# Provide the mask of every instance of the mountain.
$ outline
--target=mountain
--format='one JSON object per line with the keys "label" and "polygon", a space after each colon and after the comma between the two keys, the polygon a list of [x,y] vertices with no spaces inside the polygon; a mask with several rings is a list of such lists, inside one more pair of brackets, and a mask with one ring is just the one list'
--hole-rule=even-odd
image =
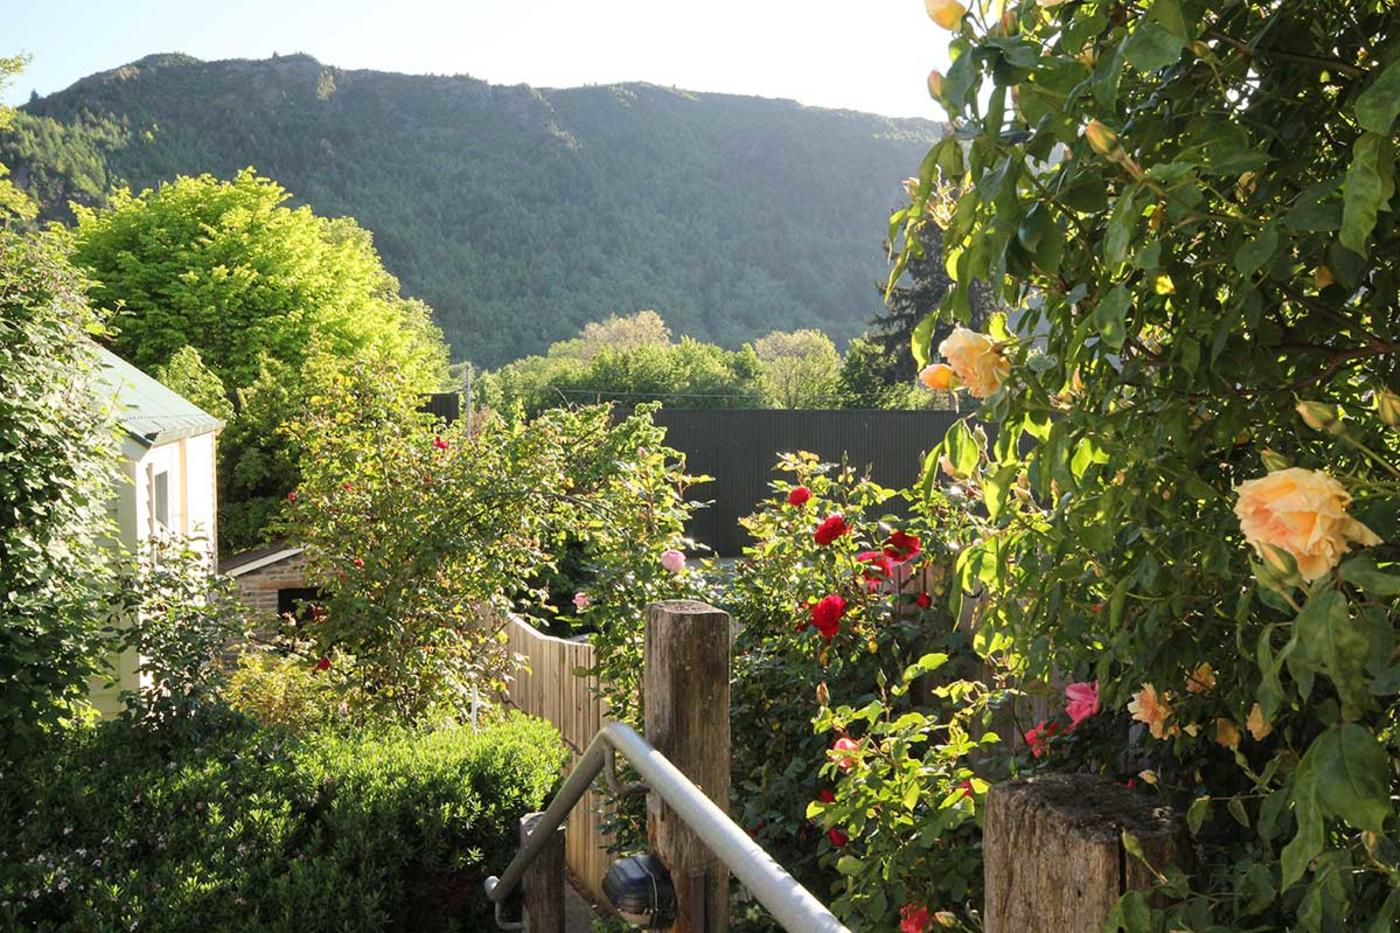
{"label": "mountain", "polygon": [[656,308],[676,332],[732,346],[774,329],[820,327],[839,339],[855,335],[879,305],[872,284],[887,274],[880,243],[888,212],[904,198],[900,185],[943,129],[937,123],[810,108],[788,101],[681,91],[638,83],[556,90],[494,85],[468,77],[418,76],[328,67],[305,55],[209,62],[165,53],[94,75],[22,107],[14,133],[0,137],[0,159],[43,204],[47,217],[63,219],[69,199],[95,204],[115,182],[146,188],[179,174],[211,173],[225,178],[249,164],[283,184],[320,214],[353,216],[373,233],[386,264],[410,293],[432,304],[458,358],[489,366],[539,350],[608,314]]}

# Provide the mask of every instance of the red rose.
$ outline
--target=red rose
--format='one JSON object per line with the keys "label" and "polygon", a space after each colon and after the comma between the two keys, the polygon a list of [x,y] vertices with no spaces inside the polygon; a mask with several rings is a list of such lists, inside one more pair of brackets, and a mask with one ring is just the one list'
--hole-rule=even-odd
{"label": "red rose", "polygon": [[975,790],[970,780],[965,780],[958,785],[962,791],[962,796],[970,798],[975,795]]}
{"label": "red rose", "polygon": [[924,933],[928,929],[929,917],[929,909],[923,904],[905,904],[900,911],[901,922],[900,927],[900,933]]}
{"label": "red rose", "polygon": [[833,791],[824,787],[819,793],[817,799],[823,803],[833,803],[836,799]]}
{"label": "red rose", "polygon": [[1048,722],[1041,720],[1038,725],[1025,733],[1025,739],[1034,757],[1041,757],[1050,751],[1050,740],[1052,736],[1059,732],[1059,725],[1054,722]]}
{"label": "red rose", "polygon": [[825,597],[811,607],[811,623],[827,641],[831,640],[839,630],[841,621],[846,608],[846,600],[838,595],[832,594]]}
{"label": "red rose", "polygon": [[297,493],[294,491],[287,493],[287,501],[293,503],[297,502]]}
{"label": "red rose", "polygon": [[850,531],[849,527],[841,514],[835,513],[823,520],[813,533],[814,541],[821,546],[828,546],[836,540]]}
{"label": "red rose", "polygon": [[447,450],[449,447],[449,443],[440,436],[435,436],[433,443],[433,447],[439,450]]}
{"label": "red rose", "polygon": [[331,662],[329,658],[325,656],[322,656],[315,665],[315,669],[319,671],[325,671],[331,667]]}
{"label": "red rose", "polygon": [[863,577],[871,590],[875,589],[886,580],[890,579],[894,573],[894,565],[892,560],[885,554],[879,551],[863,551],[856,556],[857,561],[867,565],[863,571]]}
{"label": "red rose", "polygon": [[356,557],[353,561],[353,565],[358,569],[364,568],[365,564],[364,560]]}
{"label": "red rose", "polygon": [[342,487],[344,491],[351,491],[353,488],[353,484],[347,481],[342,483]]}
{"label": "red rose", "polygon": [[827,836],[834,847],[839,848],[846,846],[849,841],[849,837],[840,828],[834,827],[828,831]]}
{"label": "red rose", "polygon": [[811,492],[806,486],[797,486],[790,491],[787,498],[787,504],[794,507],[801,508],[811,497]]}
{"label": "red rose", "polygon": [[890,536],[884,550],[886,554],[896,562],[901,563],[911,559],[921,553],[921,541],[917,536],[911,535],[901,530],[896,530]]}
{"label": "red rose", "polygon": [[932,604],[932,597],[926,592],[920,592],[915,601],[917,606],[922,609],[928,609]]}

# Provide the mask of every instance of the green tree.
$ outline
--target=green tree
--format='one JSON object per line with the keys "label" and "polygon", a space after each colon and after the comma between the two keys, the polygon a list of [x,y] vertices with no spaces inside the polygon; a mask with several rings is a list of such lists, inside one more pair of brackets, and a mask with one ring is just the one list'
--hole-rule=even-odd
{"label": "green tree", "polygon": [[324,219],[305,208],[289,209],[285,189],[247,169],[227,183],[208,176],[181,179],[137,195],[119,190],[106,210],[79,208],[74,259],[100,281],[93,299],[121,311],[114,349],[137,364],[165,374],[212,411],[227,412],[212,396],[220,385],[235,412],[220,442],[221,542],[227,548],[257,543],[281,499],[298,481],[298,449],[280,430],[341,367],[369,361],[422,392],[435,390],[447,376],[446,350],[426,304],[399,296],[397,281],[383,269],[368,233],[348,218]]}
{"label": "green tree", "polygon": [[760,403],[759,360],[750,347],[734,352],[687,337],[672,344],[665,323],[652,311],[587,325],[580,336],[553,344],[545,355],[523,358],[484,376],[481,382],[481,403],[496,408],[534,413],[550,407],[577,402],[616,401],[631,405],[648,400],[681,407],[755,407]]}
{"label": "green tree", "polygon": [[226,422],[233,417],[234,410],[222,380],[205,365],[198,350],[187,344],[175,352],[167,361],[156,368],[154,375],[158,381]]}
{"label": "green tree", "polygon": [[[7,226],[13,221],[30,221],[37,215],[38,205],[8,178],[11,170],[0,162],[0,224]],[[21,72],[27,61],[24,56],[0,58],[0,92],[12,84],[15,76]],[[11,130],[14,122],[15,112],[13,108],[0,105],[0,133]]]}
{"label": "green tree", "polygon": [[866,335],[852,340],[842,358],[837,393],[842,407],[852,409],[875,409],[897,407],[908,395],[908,380],[903,384],[892,384],[887,381],[889,370],[888,361],[879,344]]}
{"label": "green tree", "polygon": [[106,209],[78,208],[74,260],[97,280],[92,300],[121,311],[114,350],[141,368],[155,369],[182,347],[191,345],[231,392],[252,384],[264,357],[296,364],[305,358],[314,337],[334,353],[350,358],[369,347],[384,349],[424,390],[435,388],[445,375],[446,352],[425,305],[399,297],[397,281],[384,270],[368,233],[348,218],[325,219],[305,208],[285,207],[290,193],[247,168],[227,183],[209,176],[185,177],[136,195],[119,189]]}
{"label": "green tree", "polygon": [[840,373],[841,359],[829,337],[815,328],[789,332],[775,331],[753,342],[753,350],[760,363],[760,380],[766,404],[774,408],[791,409],[832,407]]}
{"label": "green tree", "polygon": [[88,306],[82,280],[65,260],[60,243],[51,235],[24,237],[0,230],[0,456],[0,669],[0,758],[71,713],[70,704],[85,695],[88,677],[100,669],[102,616],[100,605],[110,569],[103,541],[109,531],[105,508],[116,478],[115,439],[111,419],[93,387],[92,335],[101,333],[101,317]]}
{"label": "green tree", "polygon": [[[879,376],[887,386],[913,384],[917,371],[912,347],[917,326],[936,311],[953,283],[944,266],[941,250],[942,232],[936,225],[926,225],[921,231],[920,253],[909,254],[901,279],[884,295],[884,308],[871,321],[866,337],[879,350]],[[968,325],[977,330],[986,325],[991,303],[985,289],[978,287],[973,290],[969,301],[973,310]],[[952,325],[940,321],[935,324],[932,334],[920,334],[918,339],[936,346],[952,330]]]}

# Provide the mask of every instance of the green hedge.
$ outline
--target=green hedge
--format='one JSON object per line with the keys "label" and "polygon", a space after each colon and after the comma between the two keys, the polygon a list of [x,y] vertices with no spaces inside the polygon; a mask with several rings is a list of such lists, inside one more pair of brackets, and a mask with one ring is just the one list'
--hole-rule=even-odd
{"label": "green hedge", "polygon": [[170,747],[134,725],[116,721],[68,735],[58,747],[34,754],[17,772],[0,775],[0,927],[97,930],[282,929],[295,930],[488,929],[491,923],[480,880],[503,869],[515,848],[519,815],[542,807],[558,780],[565,757],[557,732],[546,723],[515,715],[478,731],[459,726],[430,732],[399,730],[347,738],[323,735],[299,740],[228,718],[205,730],[207,738]]}

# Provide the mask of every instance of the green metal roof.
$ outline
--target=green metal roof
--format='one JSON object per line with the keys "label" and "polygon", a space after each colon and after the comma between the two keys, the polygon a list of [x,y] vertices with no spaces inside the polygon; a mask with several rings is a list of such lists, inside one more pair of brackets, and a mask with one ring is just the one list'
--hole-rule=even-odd
{"label": "green metal roof", "polygon": [[180,438],[216,431],[223,427],[223,422],[106,349],[97,346],[96,388],[105,399],[112,399],[120,423],[137,441],[147,446],[152,446]]}

